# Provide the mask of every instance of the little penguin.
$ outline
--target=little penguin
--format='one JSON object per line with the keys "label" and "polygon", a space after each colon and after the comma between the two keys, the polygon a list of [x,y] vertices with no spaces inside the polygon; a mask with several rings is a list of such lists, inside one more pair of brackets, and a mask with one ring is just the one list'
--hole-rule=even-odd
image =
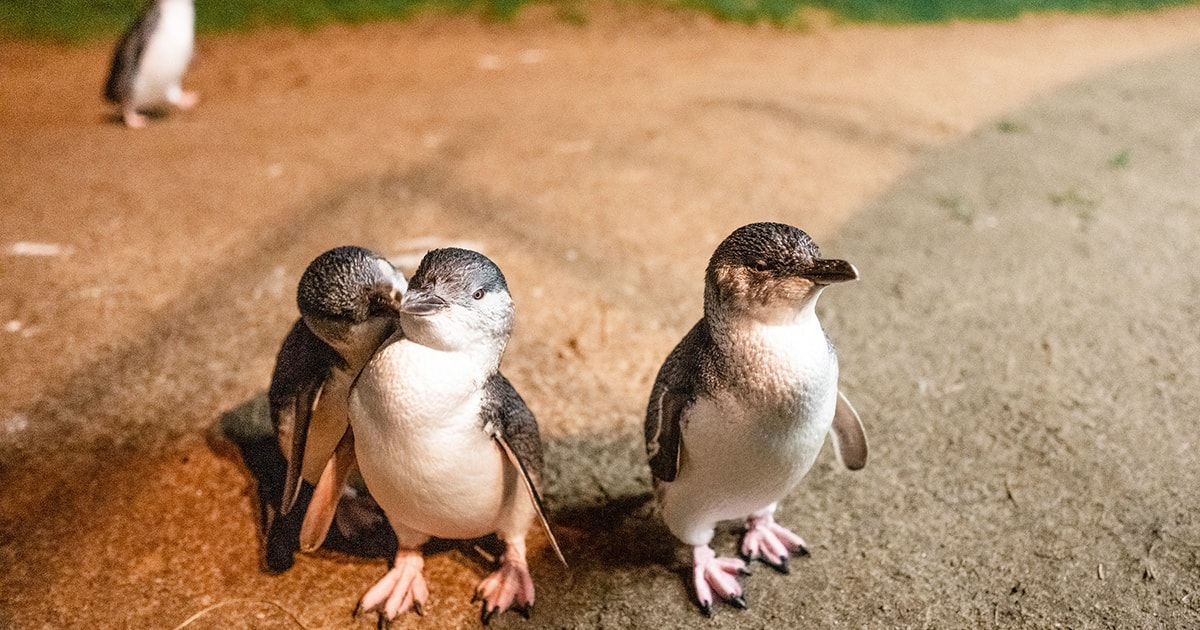
{"label": "little penguin", "polygon": [[[705,273],[704,315],[665,359],[653,386],[645,422],[646,447],[662,518],[673,535],[692,548],[694,593],[703,614],[710,615],[715,595],[738,608],[747,607],[738,577],[746,572],[746,562],[759,559],[785,573],[792,553],[808,553],[804,540],[773,520],[777,505],[809,471],[828,433],[832,435],[842,463],[854,471],[865,466],[867,455],[865,432],[856,411],[838,390],[838,362],[834,348],[819,323],[814,307],[820,294],[829,285],[858,279],[858,271],[847,261],[821,258],[817,245],[801,229],[778,223],[755,223],[738,228],[716,247]],[[717,557],[709,545],[719,521],[744,520],[746,529],[739,548],[743,559]]]}
{"label": "little penguin", "polygon": [[421,546],[430,538],[471,539],[494,533],[506,544],[498,569],[479,582],[475,599],[482,600],[481,618],[485,625],[495,615],[513,607],[527,616],[534,601],[534,587],[526,559],[526,533],[538,518],[561,561],[562,557],[544,516],[538,488],[542,472],[542,450],[536,418],[498,367],[514,324],[514,305],[503,273],[490,259],[475,251],[447,247],[427,252],[412,277],[400,305],[400,326],[367,363],[350,392],[349,417],[357,463],[370,493],[382,508],[397,537],[398,549],[392,567],[362,598],[356,611],[377,610],[382,625],[410,608],[420,614],[428,596]]}
{"label": "little penguin", "polygon": [[404,277],[387,259],[364,247],[344,246],[326,251],[312,261],[303,273],[296,292],[300,316],[285,339],[278,354],[268,393],[270,415],[287,463],[285,482],[266,520],[265,556],[268,568],[278,572],[291,567],[295,550],[311,551],[321,545],[336,514],[350,528],[368,530],[373,519],[370,500],[354,501],[354,491],[345,484],[354,467],[353,436],[349,428],[348,400],[352,383],[383,342],[399,329],[400,300],[408,285]]}
{"label": "little penguin", "polygon": [[198,102],[198,94],[181,89],[182,78],[192,58],[194,45],[195,15],[193,0],[151,0],[138,15],[116,44],[104,93],[106,99],[120,107],[122,119],[128,128],[145,127],[146,119],[142,112],[172,105],[182,110],[192,109]]}

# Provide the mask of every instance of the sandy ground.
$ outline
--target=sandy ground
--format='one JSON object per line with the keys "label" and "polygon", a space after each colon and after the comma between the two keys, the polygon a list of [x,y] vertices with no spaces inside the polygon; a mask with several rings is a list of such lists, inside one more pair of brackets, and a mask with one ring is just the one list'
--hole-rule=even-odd
{"label": "sandy ground", "polygon": [[[518,307],[518,326],[503,367],[539,417],[547,447],[547,505],[571,567],[560,567],[539,538],[530,559],[540,591],[532,622],[506,615],[500,627],[940,627],[955,626],[1180,627],[1200,625],[1200,476],[1194,420],[1200,410],[1200,275],[1194,240],[1199,231],[1200,9],[1118,17],[1039,16],[1010,23],[896,27],[818,25],[795,34],[679,16],[602,10],[583,28],[533,13],[508,26],[429,17],[410,24],[202,37],[187,86],[202,93],[202,105],[133,133],[116,124],[99,98],[110,49],[0,42],[0,312],[4,386],[0,391],[0,627],[192,627],[371,627],[349,614],[360,593],[384,571],[384,560],[320,552],[277,577],[262,572],[252,481],[235,455],[206,436],[219,416],[261,393],[294,311],[294,285],[308,260],[330,246],[354,242],[380,250],[410,271],[426,248],[451,242],[481,249],[505,269]],[[699,315],[702,267],[717,242],[737,225],[768,218],[805,227],[831,255],[855,261],[865,279],[827,292],[820,312],[842,356],[843,386],[863,415],[875,450],[865,472],[841,472],[827,452],[779,515],[815,547],[786,577],[761,569],[746,580],[750,610],[699,617],[681,579],[685,556],[654,516],[639,432],[646,398],[659,362]],[[475,624],[470,592],[488,566],[468,544],[434,554],[426,566],[434,596],[424,619],[402,618],[399,627],[450,628]],[[732,552],[733,530],[719,537],[719,550]],[[21,242],[56,245],[31,253]]]}

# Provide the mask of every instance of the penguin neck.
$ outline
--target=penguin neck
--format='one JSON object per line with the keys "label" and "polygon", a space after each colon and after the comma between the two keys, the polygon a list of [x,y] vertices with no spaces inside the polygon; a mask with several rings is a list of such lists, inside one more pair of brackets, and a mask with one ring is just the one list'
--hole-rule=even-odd
{"label": "penguin neck", "polygon": [[471,363],[479,368],[481,374],[486,376],[498,371],[500,361],[506,346],[506,338],[498,338],[466,328],[437,326],[428,320],[418,317],[407,317],[402,324],[403,336],[411,342],[441,352],[463,355],[470,358]]}
{"label": "penguin neck", "polygon": [[768,409],[792,409],[819,390],[827,386],[831,365],[837,365],[830,344],[815,313],[815,298],[790,309],[758,309],[750,313],[739,313],[734,316],[716,317],[709,324],[713,341],[720,349],[728,370],[727,375],[731,384],[745,396],[745,402]]}
{"label": "penguin neck", "polygon": [[764,303],[753,303],[735,297],[724,301],[706,300],[705,315],[713,332],[717,337],[723,332],[749,327],[814,327],[820,331],[820,324],[815,309],[817,301],[824,287],[816,286],[798,301],[794,300],[775,299]]}
{"label": "penguin neck", "polygon": [[362,369],[382,343],[398,329],[398,322],[392,317],[374,317],[362,322],[345,325],[335,325],[325,322],[306,319],[306,323],[314,333],[335,350],[345,363],[347,371],[356,373]]}

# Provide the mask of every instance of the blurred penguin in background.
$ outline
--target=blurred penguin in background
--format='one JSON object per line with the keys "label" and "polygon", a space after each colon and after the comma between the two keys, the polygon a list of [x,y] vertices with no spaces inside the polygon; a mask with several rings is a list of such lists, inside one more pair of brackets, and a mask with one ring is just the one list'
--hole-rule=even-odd
{"label": "blurred penguin in background", "polygon": [[145,112],[160,112],[171,105],[182,110],[192,109],[199,100],[197,93],[184,91],[181,82],[193,55],[195,22],[194,0],[151,0],[121,37],[114,52],[110,71],[105,88],[105,99],[119,106],[122,119],[129,128],[143,128],[146,123]]}

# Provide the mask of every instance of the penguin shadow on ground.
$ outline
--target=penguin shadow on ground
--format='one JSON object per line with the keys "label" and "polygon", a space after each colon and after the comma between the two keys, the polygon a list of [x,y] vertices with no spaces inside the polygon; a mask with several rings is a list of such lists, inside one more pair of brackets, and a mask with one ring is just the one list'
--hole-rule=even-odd
{"label": "penguin shadow on ground", "polygon": [[[305,482],[297,500],[297,509],[281,517],[277,512],[285,483],[287,462],[270,420],[268,399],[265,391],[222,413],[206,434],[209,446],[217,455],[238,463],[254,492],[246,494],[257,507],[258,521],[260,565],[266,572],[279,573],[291,568],[299,539],[304,509],[311,498],[313,487]],[[351,528],[336,521],[330,529],[322,549],[365,559],[392,559],[396,550],[396,540],[381,511],[376,507],[376,518],[368,519]],[[295,541],[282,547],[267,545],[268,532],[285,541]]]}
{"label": "penguin shadow on ground", "polygon": [[[139,110],[139,112],[145,119],[147,124],[153,124],[160,123],[171,117],[174,112],[177,116],[179,114],[166,108],[156,108],[152,109]],[[99,121],[106,125],[121,127],[126,127],[126,123],[119,109],[103,113],[99,115]]]}
{"label": "penguin shadow on ground", "polygon": [[[304,510],[312,494],[313,487],[306,483],[302,486],[295,510],[284,516],[276,515],[285,482],[287,462],[271,423],[266,392],[260,392],[241,404],[222,413],[207,433],[208,446],[217,454],[239,464],[248,485],[255,490],[247,495],[257,508],[258,520],[260,567],[268,573],[281,573],[292,567],[297,549]],[[319,550],[360,559],[393,561],[397,548],[396,538],[381,509],[373,505],[373,513],[364,518],[336,519]],[[504,550],[504,545],[495,535],[463,541],[433,539],[422,548],[426,556],[458,550],[481,574]],[[272,549],[266,542],[269,528],[273,536],[283,539],[283,546]]]}
{"label": "penguin shadow on ground", "polygon": [[618,430],[608,434],[589,433],[551,437],[545,441],[547,479],[545,500],[550,519],[564,547],[564,552],[574,568],[584,572],[593,567],[624,568],[633,569],[656,565],[670,567],[676,563],[672,550],[676,543],[658,516],[641,445],[641,436],[630,430]]}
{"label": "penguin shadow on ground", "polygon": [[[666,567],[685,579],[688,567],[678,562],[673,551],[677,544],[658,517],[653,497],[644,479],[648,476],[614,461],[636,459],[637,436],[621,432],[605,438],[589,435],[544,438],[547,475],[555,480],[543,493],[550,525],[566,556],[570,573],[613,568]],[[209,446],[217,455],[237,463],[254,491],[245,495],[255,504],[258,521],[260,566],[265,572],[280,573],[290,568],[298,548],[269,549],[266,540],[271,521],[279,518],[272,535],[298,542],[301,519],[274,516],[284,487],[287,463],[271,422],[266,392],[262,392],[221,414],[206,434]],[[320,550],[359,559],[394,560],[396,538],[379,507],[377,519],[358,527],[332,526]],[[477,539],[461,540],[433,539],[422,548],[427,557],[457,550],[476,572],[486,574],[504,550],[504,545],[494,534]],[[605,473],[622,477],[624,481],[600,480],[591,469],[600,452],[612,454]],[[300,516],[313,488],[305,483],[295,515]],[[547,550],[537,553],[550,563],[556,563],[546,543]],[[619,493],[611,494],[606,485],[619,485]]]}

